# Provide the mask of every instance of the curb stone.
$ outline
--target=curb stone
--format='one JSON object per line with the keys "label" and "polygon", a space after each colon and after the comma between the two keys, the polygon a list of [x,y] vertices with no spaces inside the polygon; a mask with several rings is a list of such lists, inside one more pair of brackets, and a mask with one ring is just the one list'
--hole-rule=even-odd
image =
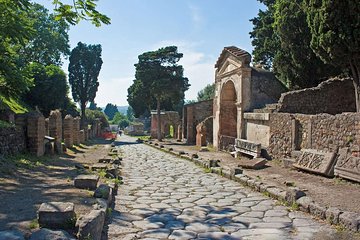
{"label": "curb stone", "polygon": [[[235,181],[238,182],[255,190],[266,194],[277,200],[283,201],[288,205],[296,204],[299,208],[299,210],[310,214],[325,221],[326,219],[329,224],[340,224],[351,231],[360,232],[360,214],[353,212],[343,212],[339,209],[335,208],[322,206],[315,202],[302,191],[296,192],[292,187],[288,187],[285,189],[262,182],[243,173],[239,174],[236,170],[230,168],[230,175],[224,168],[218,167],[212,167],[212,160],[204,160],[200,158],[194,158],[184,155],[179,156],[179,154],[165,150],[153,145],[150,141],[149,143],[145,143],[146,145],[169,154],[194,162],[197,165],[211,170],[211,172]],[[291,198],[286,196],[291,193]]]}

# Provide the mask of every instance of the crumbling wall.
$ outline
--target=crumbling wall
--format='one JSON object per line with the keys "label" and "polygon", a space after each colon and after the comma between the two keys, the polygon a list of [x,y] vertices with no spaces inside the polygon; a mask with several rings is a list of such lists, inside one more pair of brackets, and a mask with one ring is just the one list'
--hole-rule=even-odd
{"label": "crumbling wall", "polygon": [[328,113],[329,114],[337,114],[345,112],[356,112],[356,107],[354,87],[351,78],[334,78],[323,82],[316,87],[293,91],[282,94],[278,103],[278,112],[312,114]]}

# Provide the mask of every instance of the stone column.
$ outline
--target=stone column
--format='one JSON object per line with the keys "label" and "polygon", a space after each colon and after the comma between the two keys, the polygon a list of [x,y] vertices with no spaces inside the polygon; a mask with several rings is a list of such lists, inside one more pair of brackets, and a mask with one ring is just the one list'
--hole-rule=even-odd
{"label": "stone column", "polygon": [[177,130],[177,134],[178,132],[177,136],[177,140],[182,140],[182,129],[181,125],[178,125]]}
{"label": "stone column", "polygon": [[74,144],[73,139],[73,128],[74,130],[73,122],[74,120],[72,116],[70,115],[66,115],[64,119],[64,137],[65,145],[67,148],[71,148],[73,145]]}
{"label": "stone column", "polygon": [[193,110],[194,112],[194,106],[193,108],[192,106],[187,108],[187,137],[186,135],[187,140],[187,144],[194,144],[196,141],[196,136],[195,129],[193,129],[197,126],[194,126],[194,115]]}
{"label": "stone column", "polygon": [[79,137],[80,143],[85,143],[85,135],[84,130],[80,130],[79,133]]}
{"label": "stone column", "polygon": [[49,133],[51,137],[55,138],[55,151],[58,153],[63,153],[61,144],[62,142],[62,119],[61,112],[58,110],[54,110],[50,112],[49,121]]}
{"label": "stone column", "polygon": [[80,139],[79,135],[80,129],[80,119],[79,117],[75,117],[73,121],[73,144],[78,145],[80,144]]}
{"label": "stone column", "polygon": [[43,115],[41,113],[37,112],[32,112],[28,114],[27,123],[27,139],[28,151],[33,154],[37,156],[43,156],[45,152],[44,144],[45,130],[45,119]]}
{"label": "stone column", "polygon": [[245,122],[243,116],[243,112],[242,108],[241,103],[236,103],[237,109],[237,138],[243,139],[245,136],[246,131],[245,128]]}

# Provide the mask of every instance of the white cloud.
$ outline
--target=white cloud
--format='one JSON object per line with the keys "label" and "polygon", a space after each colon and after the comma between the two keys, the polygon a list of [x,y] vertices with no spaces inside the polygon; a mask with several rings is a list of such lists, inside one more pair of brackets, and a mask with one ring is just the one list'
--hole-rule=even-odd
{"label": "white cloud", "polygon": [[201,13],[199,8],[191,4],[189,4],[188,7],[190,11],[193,24],[194,28],[197,29],[201,27],[204,23],[204,18],[202,14]]}
{"label": "white cloud", "polygon": [[204,88],[208,84],[212,84],[215,80],[214,75],[215,71],[214,66],[216,60],[213,56],[209,56],[204,53],[195,49],[202,43],[194,43],[183,41],[172,41],[162,41],[154,45],[152,49],[157,49],[161,47],[172,45],[178,46],[178,51],[184,54],[183,58],[179,62],[184,68],[184,76],[188,78],[191,85],[189,89],[185,94],[185,98],[188,100],[195,100],[197,96],[198,91]]}

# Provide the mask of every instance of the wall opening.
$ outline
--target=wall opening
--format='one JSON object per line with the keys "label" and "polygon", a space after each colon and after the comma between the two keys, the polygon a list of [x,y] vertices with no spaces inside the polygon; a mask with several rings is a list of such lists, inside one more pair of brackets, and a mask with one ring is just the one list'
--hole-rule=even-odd
{"label": "wall opening", "polygon": [[220,135],[223,136],[227,136],[235,138],[237,137],[237,114],[236,99],[237,99],[235,87],[233,82],[229,81],[223,85],[221,92],[220,105]]}

